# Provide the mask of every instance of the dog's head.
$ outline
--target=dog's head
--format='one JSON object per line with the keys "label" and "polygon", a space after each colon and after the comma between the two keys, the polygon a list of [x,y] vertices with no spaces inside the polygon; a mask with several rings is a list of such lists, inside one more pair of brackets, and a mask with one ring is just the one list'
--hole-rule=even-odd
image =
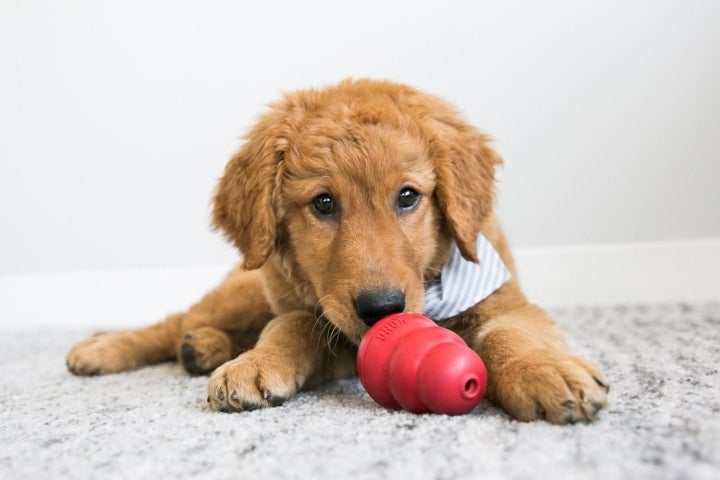
{"label": "dog's head", "polygon": [[478,261],[475,245],[481,223],[492,210],[494,167],[501,161],[487,145],[487,138],[460,118],[452,107],[440,100],[406,86],[385,82],[345,81],[333,88],[293,92],[274,104],[249,133],[246,142],[228,164],[214,197],[213,223],[243,252],[245,269],[261,268],[271,257],[288,281],[303,289],[306,303],[319,306],[323,315],[353,341],[357,343],[368,326],[389,312],[422,310],[425,282],[437,276],[448,253],[450,242],[455,241],[466,260]]}

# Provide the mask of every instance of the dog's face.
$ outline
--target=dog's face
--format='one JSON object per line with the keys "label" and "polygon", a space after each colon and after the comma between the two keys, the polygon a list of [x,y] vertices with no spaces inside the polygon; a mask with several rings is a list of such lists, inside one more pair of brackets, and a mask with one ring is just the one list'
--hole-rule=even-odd
{"label": "dog's face", "polygon": [[287,154],[280,189],[280,204],[284,211],[285,225],[295,260],[312,284],[325,316],[351,339],[358,340],[366,328],[384,315],[401,311],[423,311],[423,278],[435,260],[437,270],[440,243],[448,244],[447,236],[443,239],[439,211],[434,195],[437,181],[432,162],[421,142],[409,135],[377,125],[357,126],[352,142],[338,142],[317,148],[309,163],[306,155]]}
{"label": "dog's face", "polygon": [[477,260],[474,245],[482,220],[491,210],[494,166],[500,160],[486,145],[484,136],[458,118],[452,109],[438,99],[397,84],[357,80],[323,91],[303,91],[288,95],[274,107],[249,134],[247,142],[229,163],[215,197],[214,221],[242,251],[246,268],[259,268],[271,257],[285,270],[288,281],[303,287],[305,306],[319,306],[321,313],[351,340],[358,343],[367,328],[384,315],[401,311],[422,311],[424,282],[438,274],[453,239],[467,259]]}

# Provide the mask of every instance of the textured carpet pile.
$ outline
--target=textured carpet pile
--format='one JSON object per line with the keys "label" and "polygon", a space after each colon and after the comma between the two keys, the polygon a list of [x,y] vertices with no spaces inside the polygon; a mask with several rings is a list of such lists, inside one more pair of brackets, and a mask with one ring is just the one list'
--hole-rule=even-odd
{"label": "textured carpet pile", "polygon": [[63,357],[72,344],[92,332],[69,330],[0,332],[0,479],[113,478],[243,478],[462,479],[584,478],[720,479],[720,304],[697,304],[556,310],[552,312],[575,351],[595,361],[611,380],[610,407],[595,423],[558,427],[539,422],[526,424],[515,421],[484,401],[470,414],[454,417],[388,411],[374,404],[356,380],[340,381],[298,396],[277,408],[238,414],[210,412],[206,402],[206,377],[188,377],[176,364],[165,364],[127,373],[91,378],[78,378],[66,373]]}

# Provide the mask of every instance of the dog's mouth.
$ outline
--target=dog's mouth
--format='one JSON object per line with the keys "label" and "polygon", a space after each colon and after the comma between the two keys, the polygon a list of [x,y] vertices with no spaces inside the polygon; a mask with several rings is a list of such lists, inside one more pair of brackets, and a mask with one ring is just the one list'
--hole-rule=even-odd
{"label": "dog's mouth", "polygon": [[388,315],[409,311],[419,311],[422,305],[422,295],[419,299],[413,298],[407,298],[401,289],[375,289],[373,290],[363,290],[349,302],[339,302],[334,296],[327,296],[321,302],[324,318],[353,344],[358,345],[370,327]]}
{"label": "dog's mouth", "polygon": [[363,337],[369,328],[358,319],[354,319],[347,321],[340,322],[341,319],[335,319],[325,314],[324,316],[327,322],[333,327],[326,330],[327,342],[335,343],[343,339],[355,345],[359,345]]}
{"label": "dog's mouth", "polygon": [[369,328],[355,313],[351,304],[337,301],[333,296],[325,296],[319,302],[322,312],[321,317],[327,325],[321,331],[322,341],[333,343],[344,340],[356,345],[358,345]]}

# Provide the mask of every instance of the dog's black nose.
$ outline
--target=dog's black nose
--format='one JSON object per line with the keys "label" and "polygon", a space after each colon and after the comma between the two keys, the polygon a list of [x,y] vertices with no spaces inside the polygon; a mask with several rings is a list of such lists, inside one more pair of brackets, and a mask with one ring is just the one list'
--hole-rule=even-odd
{"label": "dog's black nose", "polygon": [[371,326],[383,317],[393,313],[398,313],[404,311],[405,305],[405,295],[400,289],[378,289],[376,290],[368,290],[360,292],[354,299],[354,307],[358,315],[366,325]]}

